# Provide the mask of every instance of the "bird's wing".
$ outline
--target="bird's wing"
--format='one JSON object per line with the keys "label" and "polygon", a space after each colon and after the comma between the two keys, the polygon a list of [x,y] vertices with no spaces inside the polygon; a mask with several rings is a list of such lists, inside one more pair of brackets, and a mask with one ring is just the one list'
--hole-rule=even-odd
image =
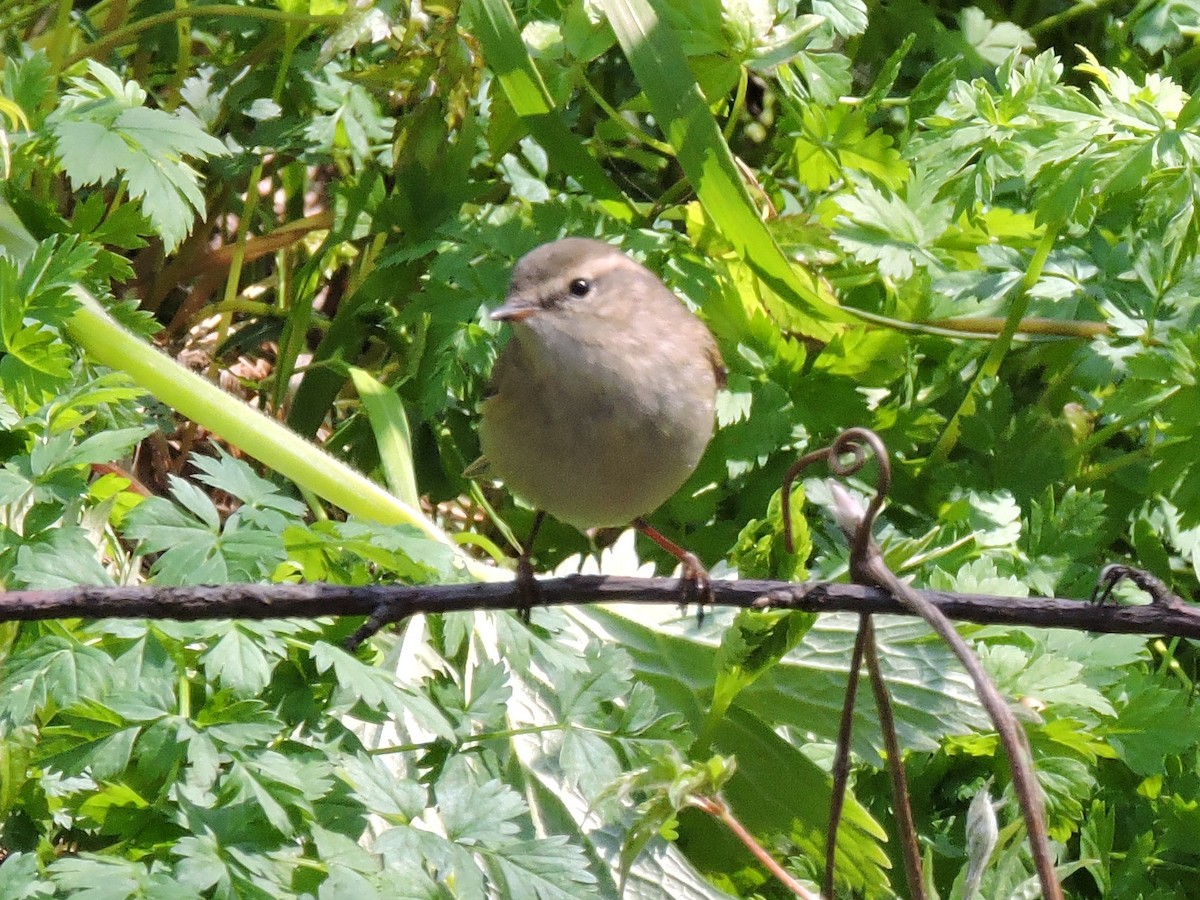
{"label": "bird's wing", "polygon": [[463,470],[462,476],[469,479],[481,479],[486,478],[489,474],[490,463],[484,456],[480,455]]}
{"label": "bird's wing", "polygon": [[718,389],[725,388],[727,380],[727,370],[716,341],[707,327],[702,325],[704,336],[704,351],[712,367]]}

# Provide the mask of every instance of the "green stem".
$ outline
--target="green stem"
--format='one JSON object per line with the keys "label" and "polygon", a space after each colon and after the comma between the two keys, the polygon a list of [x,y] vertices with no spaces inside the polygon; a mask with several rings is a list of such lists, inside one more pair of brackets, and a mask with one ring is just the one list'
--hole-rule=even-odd
{"label": "green stem", "polygon": [[1047,17],[1029,28],[1030,33],[1034,38],[1039,38],[1060,28],[1086,15],[1099,12],[1108,7],[1116,4],[1120,0],[1081,0],[1070,7],[1054,15]]}
{"label": "green stem", "polygon": [[734,101],[723,132],[724,139],[729,143],[742,111],[748,85],[748,71],[743,65],[739,72],[739,79]]}
{"label": "green stem", "polygon": [[1177,651],[1181,640],[1177,637],[1171,639],[1169,644],[1160,638],[1153,642],[1154,649],[1162,656],[1162,663],[1159,667],[1159,671],[1165,671],[1169,674],[1179,679],[1190,692],[1194,691],[1196,685],[1187,675],[1177,657]]}
{"label": "green stem", "polygon": [[1035,249],[1029,265],[1018,287],[1018,293],[1006,317],[1004,327],[997,339],[992,345],[981,369],[979,377],[995,377],[1005,356],[1010,348],[1030,302],[1030,292],[1040,278],[1049,255],[1057,239],[1058,230],[1047,227],[1046,231]]}
{"label": "green stem", "polygon": [[[72,4],[71,0],[59,0],[56,21],[53,30],[53,37],[48,48],[48,54],[52,72],[57,73],[62,71],[61,64],[71,37],[71,18]],[[48,111],[59,97],[55,91],[47,91],[43,98],[43,111]]]}
{"label": "green stem", "polygon": [[115,322],[89,292],[76,286],[73,293],[81,305],[67,325],[69,333],[93,361],[126,373],[161,401],[297,484],[349,513],[384,524],[410,525],[435,541],[452,548],[459,564],[476,579],[494,582],[510,576],[467,556],[445,533],[422,514],[369,479],[269,417],[239,401],[196,374],[183,367]]}
{"label": "green stem", "polygon": [[582,78],[582,85],[592,99],[611,120],[637,141],[645,144],[661,154],[670,157],[675,157],[675,149],[669,144],[654,138],[646,132],[636,126],[618,111],[612,107],[587,78]]}
{"label": "green stem", "polygon": [[[567,726],[561,723],[554,723],[546,725],[531,726],[473,735],[465,739],[458,745],[459,749],[492,741],[526,735],[532,735],[565,730]],[[420,751],[425,752],[437,745],[437,741],[430,741],[376,748],[366,751],[371,755],[378,756]],[[572,730],[589,732],[607,738],[613,738],[612,733],[585,727],[572,723]]]}
{"label": "green stem", "polygon": [[1080,485],[1095,484],[1106,480],[1122,469],[1139,462],[1145,461],[1151,457],[1151,451],[1147,448],[1143,448],[1116,458],[1106,463],[1090,466],[1082,470],[1076,478],[1076,483]]}
{"label": "green stem", "polygon": [[[175,66],[175,75],[172,87],[172,92],[177,93],[192,70],[193,63],[192,56],[190,17],[179,19],[176,24],[176,36],[178,43],[178,51]],[[190,0],[175,0],[175,9],[184,10],[188,8]]]}
{"label": "green stem", "polygon": [[103,56],[125,43],[135,43],[142,32],[160,25],[191,17],[227,17],[232,16],[297,24],[334,26],[342,20],[340,16],[325,15],[305,16],[272,9],[223,4],[207,6],[190,6],[168,10],[142,19],[114,31],[102,39],[86,46],[69,57],[65,64],[66,69],[83,59]]}
{"label": "green stem", "polygon": [[1040,278],[1049,255],[1057,239],[1058,229],[1047,226],[1041,240],[1036,247],[1005,320],[1004,326],[992,345],[963,399],[926,462],[925,467],[943,465],[957,442],[963,420],[974,413],[978,394],[985,380],[996,377],[1005,356],[1009,350],[1030,302],[1030,291]]}

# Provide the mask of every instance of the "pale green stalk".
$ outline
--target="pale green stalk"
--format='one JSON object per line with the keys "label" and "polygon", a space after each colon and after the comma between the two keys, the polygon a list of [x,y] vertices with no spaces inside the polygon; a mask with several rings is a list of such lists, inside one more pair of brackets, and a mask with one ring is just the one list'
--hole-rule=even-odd
{"label": "pale green stalk", "polygon": [[85,289],[78,287],[73,291],[81,305],[68,324],[69,333],[90,359],[125,373],[165,404],[297,484],[351,514],[389,525],[411,525],[433,540],[453,548],[459,562],[475,579],[493,581],[510,576],[469,557],[438,527],[415,508],[271,418],[245,404],[180,365],[118,324]]}

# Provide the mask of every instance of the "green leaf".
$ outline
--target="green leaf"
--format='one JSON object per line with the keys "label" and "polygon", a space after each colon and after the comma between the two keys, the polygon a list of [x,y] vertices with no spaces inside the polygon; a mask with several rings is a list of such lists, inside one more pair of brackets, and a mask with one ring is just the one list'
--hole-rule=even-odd
{"label": "green leaf", "polygon": [[109,682],[111,658],[101,650],[58,636],[44,636],[5,661],[3,675],[5,690],[0,696],[0,720],[19,725],[28,722],[48,704],[61,708],[72,706],[81,696],[96,696],[104,693]]}
{"label": "green leaf", "polygon": [[866,30],[868,22],[868,13],[866,4],[861,0],[841,0],[834,2],[827,0],[814,0],[813,5],[814,14],[824,17],[836,33],[844,37],[861,34]]}
{"label": "green leaf", "polygon": [[567,837],[553,837],[505,844],[489,855],[490,861],[498,872],[497,882],[506,886],[505,896],[520,900],[565,900],[593,896],[602,896],[596,889],[597,879],[587,868],[588,860],[581,848],[567,844]]}
{"label": "green leaf", "polygon": [[463,17],[483,49],[484,57],[495,74],[508,101],[523,123],[560,171],[574,179],[613,216],[628,221],[633,215],[629,202],[575,135],[565,126],[523,41],[511,8],[505,0],[466,0],[463,5]]}
{"label": "green leaf", "polygon": [[69,292],[71,287],[86,274],[95,257],[95,249],[72,238],[63,240],[53,237],[37,244],[31,256],[18,262],[9,257],[0,258],[0,346],[5,352],[0,361],[0,385],[15,407],[31,411],[58,392],[69,379],[72,357],[69,346],[61,340],[60,334],[77,305]]}
{"label": "green leaf", "polygon": [[928,203],[919,184],[910,184],[908,191],[909,201],[863,184],[850,196],[843,197],[839,202],[845,214],[834,237],[839,244],[865,262],[877,264],[880,273],[887,278],[903,280],[912,276],[916,268],[938,267],[941,263],[935,245],[950,224],[950,210],[947,204]]}
{"label": "green leaf", "polygon": [[235,513],[239,519],[247,520],[256,526],[274,532],[280,531],[293,521],[303,516],[306,508],[302,502],[285,494],[278,485],[257,475],[245,460],[237,459],[218,447],[217,459],[194,453],[190,462],[199,472],[196,479],[218,490],[228,493],[244,503]]}
{"label": "green leaf", "polygon": [[832,323],[846,320],[828,293],[822,293],[812,278],[785,258],[762,221],[739,174],[731,154],[690,71],[676,36],[664,25],[646,0],[599,0],[658,121],[675,150],[679,162],[710,217],[737,252],[771,288],[798,307],[802,331],[812,337],[828,339],[836,330]]}
{"label": "green leaf", "polygon": [[235,622],[202,656],[209,673],[235,694],[252,696],[262,691],[269,681],[273,666],[260,642],[261,629],[244,628]]}
{"label": "green leaf", "polygon": [[374,433],[385,475],[390,490],[414,508],[420,505],[412,459],[412,437],[404,407],[398,396],[364,370],[350,366],[349,373],[365,409]]}
{"label": "green leaf", "polygon": [[[276,496],[277,488],[249,472],[244,463],[229,460],[223,463],[201,463],[199,467],[207,470],[206,479],[243,491],[256,506],[247,503],[223,522],[213,502],[193,484],[170,475],[171,493],[178,506],[163,498],[151,497],[129,512],[123,522],[125,535],[140,542],[141,552],[162,554],[154,561],[154,572],[163,583],[186,584],[224,583],[230,580],[256,580],[265,578],[284,557],[284,548],[278,532],[288,520],[276,510],[298,512],[296,501]],[[237,482],[229,480],[236,473]]]}
{"label": "green leaf", "polygon": [[420,726],[447,740],[454,740],[455,734],[453,726],[423,693],[397,685],[392,677],[376,666],[367,665],[339,648],[320,641],[312,646],[312,658],[319,672],[333,671],[338,689],[329,703],[332,709],[347,709],[360,702],[370,709],[386,709],[399,720],[411,714]]}
{"label": "green leaf", "polygon": [[61,465],[88,465],[98,463],[110,463],[118,460],[127,455],[129,451],[154,430],[150,425],[131,428],[108,430],[91,435],[78,442],[62,457]]}
{"label": "green leaf", "polygon": [[305,136],[318,148],[336,159],[348,157],[355,170],[364,168],[370,160],[384,152],[395,125],[395,119],[383,115],[376,98],[361,85],[340,76],[341,62],[326,65],[319,74],[309,75],[309,82],[313,90],[315,105],[325,114],[314,116],[305,128]]}
{"label": "green leaf", "polygon": [[[1183,695],[1177,692],[1164,690],[1161,684],[1145,675],[1131,673],[1125,681],[1116,719],[1107,736],[1109,742],[1134,774],[1142,776],[1153,776],[1163,771],[1165,759],[1195,747],[1200,740],[1192,721],[1195,714]],[[1165,722],[1172,723],[1168,729],[1160,726]]]}
{"label": "green leaf", "polygon": [[338,774],[352,787],[356,796],[373,812],[394,823],[412,820],[422,813],[429,804],[428,790],[418,782],[396,777],[398,773],[387,768],[380,757],[360,754],[343,762]]}
{"label": "green leaf", "polygon": [[47,121],[64,168],[76,188],[106,184],[120,175],[130,196],[141,201],[142,210],[159,231],[168,252],[174,249],[190,231],[196,215],[204,213],[204,199],[197,172],[182,158],[203,159],[227,154],[225,147],[184,114],[143,107],[146,95],[132,82],[122,82],[115,72],[92,60],[87,61],[87,76],[72,77],[72,87]]}
{"label": "green leaf", "polygon": [[461,766],[448,767],[437,785],[437,805],[447,832],[447,837],[456,842],[472,846],[502,845],[511,841],[518,831],[517,825],[512,821],[524,811],[525,806],[519,795],[506,785],[495,780],[476,785],[466,774]]}
{"label": "green leaf", "polygon": [[[967,676],[960,670],[950,649],[929,640],[929,630],[922,622],[885,618],[875,624],[881,659],[891,689],[901,742],[911,749],[936,749],[938,737],[985,727],[986,721]],[[807,632],[797,648],[740,693],[735,704],[770,723],[804,722],[807,732],[832,742],[838,733],[839,713],[846,682],[846,668],[857,629],[857,616],[825,615]],[[591,607],[574,613],[583,624],[607,640],[617,640],[633,658],[637,677],[654,688],[661,701],[698,724],[703,713],[701,701],[711,693],[718,650],[708,641],[689,640],[664,627],[658,630],[606,609]],[[878,726],[871,700],[864,698],[856,708],[855,751],[867,758],[878,759]],[[742,759],[743,769],[756,763]]]}
{"label": "green leaf", "polygon": [[843,178],[857,183],[859,173],[892,190],[898,190],[909,176],[908,165],[893,146],[893,139],[881,130],[868,131],[866,114],[862,111],[841,106],[826,108],[815,102],[804,102],[800,110],[799,132],[795,137],[793,154],[796,175],[803,183],[816,190],[824,190]]}
{"label": "green leaf", "polygon": [[85,900],[128,900],[135,897],[176,897],[181,899],[200,895],[179,891],[174,879],[166,872],[156,867],[157,871],[151,871],[141,862],[108,857],[89,853],[82,853],[75,857],[66,857],[55,860],[48,868],[56,886],[67,895]]}
{"label": "green leaf", "polygon": [[114,579],[100,563],[100,551],[92,542],[92,537],[83,527],[63,526],[45,531],[20,546],[17,552],[17,562],[10,575],[30,589],[54,590],[88,584],[100,586],[114,586]]}
{"label": "green leaf", "polygon": [[52,895],[53,887],[39,877],[38,862],[36,855],[17,851],[6,855],[4,862],[5,870],[4,879],[0,881],[0,900],[33,900],[33,898],[48,898]]}
{"label": "green leaf", "polygon": [[1017,51],[1028,51],[1036,46],[1036,42],[1025,30],[1010,22],[994,22],[986,17],[983,11],[975,7],[968,7],[959,14],[962,37],[965,41],[981,59],[992,65],[999,65]]}
{"label": "green leaf", "polygon": [[[714,746],[723,753],[732,754],[739,760],[738,769],[725,787],[724,794],[736,814],[753,834],[785,835],[815,858],[822,858],[831,790],[828,773],[754,716],[735,708],[716,730]],[[888,858],[880,845],[885,838],[885,831],[851,794],[847,799],[837,841],[837,868],[841,881],[860,893],[878,890],[887,883]],[[798,797],[808,798],[802,805],[793,801]],[[754,760],[752,769],[742,765]]]}

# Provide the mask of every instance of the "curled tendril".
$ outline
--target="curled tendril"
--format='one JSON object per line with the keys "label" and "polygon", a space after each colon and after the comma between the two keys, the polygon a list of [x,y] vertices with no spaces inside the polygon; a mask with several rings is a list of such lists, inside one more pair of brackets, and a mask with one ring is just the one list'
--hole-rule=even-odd
{"label": "curled tendril", "polygon": [[892,476],[885,445],[876,433],[868,429],[856,427],[841,432],[830,445],[802,456],[787,472],[782,483],[782,499],[785,543],[790,554],[795,552],[790,500],[793,484],[801,472],[816,462],[824,460],[833,474],[844,478],[859,472],[868,460],[868,448],[878,462],[878,473],[875,493],[864,513],[855,524],[851,539],[852,558],[861,558],[866,552],[874,522],[890,489]]}

